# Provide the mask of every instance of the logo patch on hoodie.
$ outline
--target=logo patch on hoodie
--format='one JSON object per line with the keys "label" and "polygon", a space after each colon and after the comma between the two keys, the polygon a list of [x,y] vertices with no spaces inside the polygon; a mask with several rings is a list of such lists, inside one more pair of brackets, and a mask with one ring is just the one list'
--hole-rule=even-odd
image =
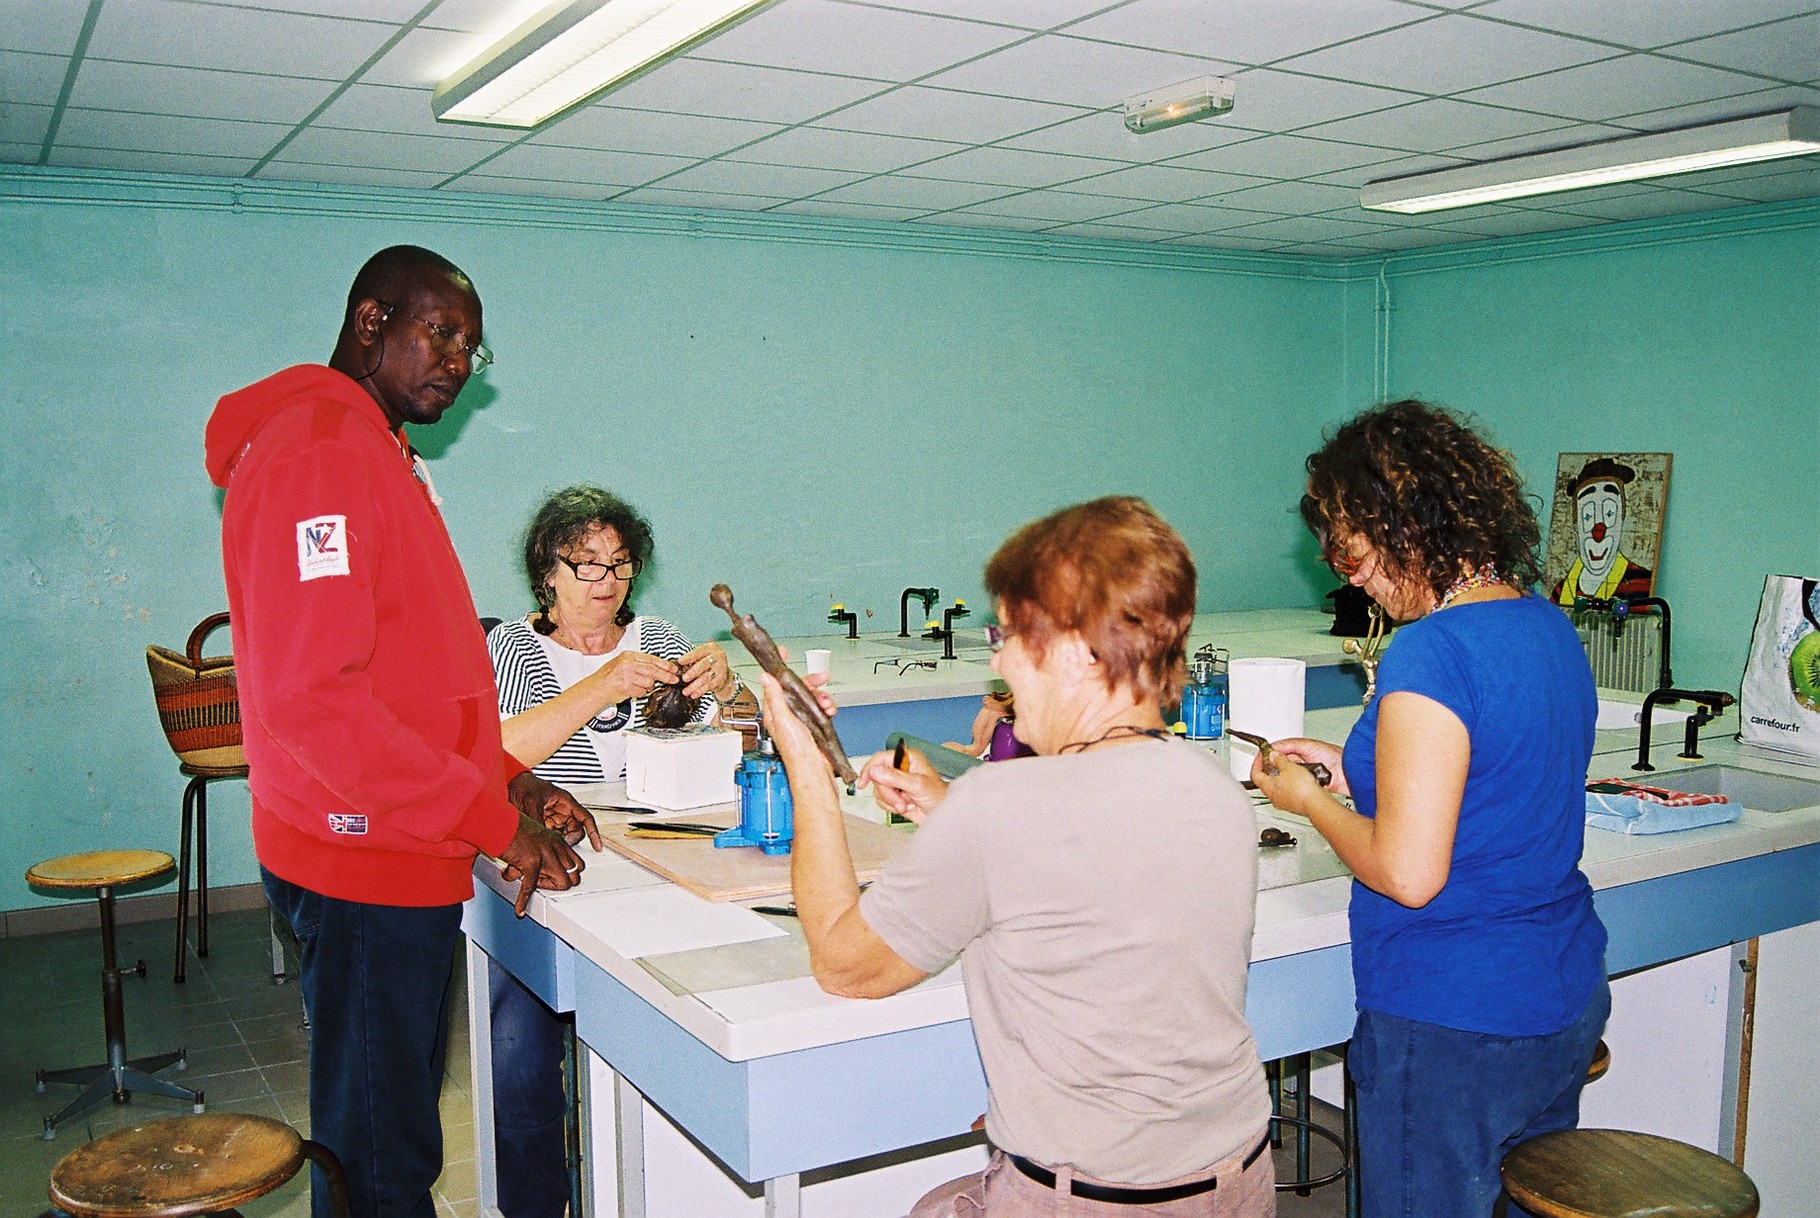
{"label": "logo patch on hoodie", "polygon": [[328,815],[328,826],[331,831],[338,834],[363,835],[367,834],[367,816],[355,814],[332,814]]}
{"label": "logo patch on hoodie", "polygon": [[350,575],[349,554],[347,544],[345,515],[330,515],[299,521],[296,528],[299,574],[300,582],[326,577]]}

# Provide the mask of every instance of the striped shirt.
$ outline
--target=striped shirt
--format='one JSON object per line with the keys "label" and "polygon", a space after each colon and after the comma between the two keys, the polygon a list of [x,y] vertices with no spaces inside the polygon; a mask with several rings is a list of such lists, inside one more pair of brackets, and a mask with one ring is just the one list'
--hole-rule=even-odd
{"label": "striped shirt", "polygon": [[[635,651],[677,661],[693,647],[687,638],[666,620],[640,615],[628,625],[617,649],[603,656],[587,656],[569,650],[533,629],[526,618],[504,621],[489,632],[487,641],[497,681],[500,714],[503,721],[551,699],[620,652]],[[644,699],[631,699],[603,708],[541,764],[531,767],[536,774],[558,785],[592,783],[622,779],[624,772],[623,732],[643,725]],[[703,698],[693,721],[706,722],[719,708],[712,695]],[[560,678],[554,660],[560,660],[568,679]]]}

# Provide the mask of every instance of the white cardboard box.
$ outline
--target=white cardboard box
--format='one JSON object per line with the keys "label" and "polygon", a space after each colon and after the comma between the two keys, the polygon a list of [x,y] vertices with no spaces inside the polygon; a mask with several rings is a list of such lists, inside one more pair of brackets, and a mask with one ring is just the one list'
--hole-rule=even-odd
{"label": "white cardboard box", "polygon": [[674,729],[640,728],[626,733],[626,795],[631,801],[665,809],[691,808],[737,800],[735,774],[742,757],[742,740],[737,732],[701,724]]}

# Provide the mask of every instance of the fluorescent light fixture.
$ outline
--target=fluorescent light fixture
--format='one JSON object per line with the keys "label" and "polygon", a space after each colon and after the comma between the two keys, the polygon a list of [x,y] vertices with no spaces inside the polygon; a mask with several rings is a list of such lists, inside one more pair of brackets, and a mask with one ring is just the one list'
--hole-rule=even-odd
{"label": "fluorescent light fixture", "polygon": [[1123,104],[1125,126],[1134,134],[1147,134],[1206,117],[1222,115],[1232,110],[1235,92],[1234,82],[1223,78],[1204,76],[1128,99]]}
{"label": "fluorescent light fixture", "polygon": [[432,108],[437,120],[530,129],[716,34],[773,0],[556,0],[442,82],[433,93]]}
{"label": "fluorescent light fixture", "polygon": [[1369,183],[1360,190],[1362,208],[1416,214],[1543,194],[1820,152],[1820,108],[1797,107],[1790,110],[1669,131],[1643,134]]}

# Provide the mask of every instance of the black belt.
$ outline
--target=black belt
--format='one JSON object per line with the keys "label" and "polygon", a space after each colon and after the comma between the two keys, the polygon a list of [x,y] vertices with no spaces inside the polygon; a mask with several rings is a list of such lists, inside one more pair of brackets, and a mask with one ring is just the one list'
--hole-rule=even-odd
{"label": "black belt", "polygon": [[[1159,1204],[1215,1190],[1219,1183],[1217,1175],[1204,1180],[1184,1184],[1151,1188],[1132,1188],[1094,1184],[1076,1179],[1071,1182],[1071,1196],[1114,1204]],[[1009,1161],[1025,1176],[1047,1188],[1054,1188],[1057,1180],[1056,1173],[1015,1154],[1006,1154]],[[1268,1131],[1258,1145],[1245,1157],[1240,1166],[1241,1172],[1250,1168],[1270,1145]]]}

